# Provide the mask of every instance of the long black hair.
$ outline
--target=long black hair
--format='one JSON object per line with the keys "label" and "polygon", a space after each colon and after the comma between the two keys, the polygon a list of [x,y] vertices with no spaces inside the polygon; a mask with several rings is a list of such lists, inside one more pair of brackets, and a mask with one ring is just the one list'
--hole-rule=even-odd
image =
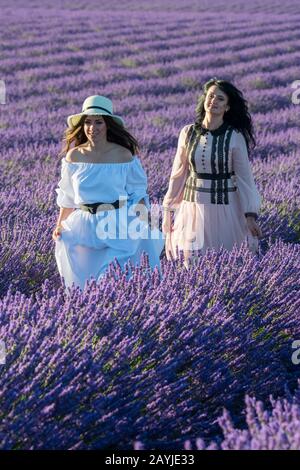
{"label": "long black hair", "polygon": [[[111,142],[116,143],[128,149],[133,155],[137,153],[139,149],[139,145],[136,139],[120,124],[115,121],[111,116],[101,115],[105,122],[107,127],[107,141]],[[65,132],[63,142],[64,146],[60,154],[65,154],[70,148],[73,141],[76,147],[84,143],[88,140],[84,132],[84,121],[87,116],[83,115],[77,125],[73,129],[68,128]]]}
{"label": "long black hair", "polygon": [[248,150],[255,147],[256,143],[254,132],[252,119],[248,109],[248,102],[243,96],[242,92],[231,83],[225,80],[220,80],[214,77],[204,84],[203,89],[203,94],[199,97],[196,109],[195,129],[200,129],[205,115],[204,103],[209,89],[211,86],[215,85],[228,96],[228,104],[230,108],[224,115],[224,121],[229,124],[235,129],[243,134],[245,138]]}

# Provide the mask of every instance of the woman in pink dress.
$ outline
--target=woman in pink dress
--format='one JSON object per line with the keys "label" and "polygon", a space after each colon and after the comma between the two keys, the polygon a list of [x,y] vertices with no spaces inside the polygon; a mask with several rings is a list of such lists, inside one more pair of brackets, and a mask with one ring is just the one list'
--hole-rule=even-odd
{"label": "woman in pink dress", "polygon": [[262,234],[257,219],[261,204],[261,199],[254,180],[248,156],[249,148],[255,146],[255,141],[251,117],[248,111],[247,103],[240,91],[230,82],[213,78],[204,85],[204,92],[197,105],[195,123],[184,126],[179,135],[178,146],[173,165],[168,190],[163,200],[164,214],[162,229],[166,236],[165,246],[167,259],[177,259],[178,250],[184,251],[185,267],[193,251],[204,253],[207,248],[224,248],[231,250],[234,245],[240,246],[247,239],[250,250],[256,252],[258,248],[258,239]]}

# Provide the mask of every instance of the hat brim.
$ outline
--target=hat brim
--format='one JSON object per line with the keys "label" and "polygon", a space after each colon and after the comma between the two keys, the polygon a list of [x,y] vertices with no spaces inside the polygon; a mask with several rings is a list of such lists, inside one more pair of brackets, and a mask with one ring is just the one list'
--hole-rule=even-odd
{"label": "hat brim", "polygon": [[116,122],[122,126],[124,127],[124,123],[123,119],[119,116],[110,114],[104,112],[100,112],[96,110],[94,111],[92,110],[87,113],[88,112],[83,112],[81,113],[68,116],[67,121],[69,129],[70,128],[75,128],[78,124],[79,123],[82,116],[90,116],[95,115],[106,116],[110,117]]}

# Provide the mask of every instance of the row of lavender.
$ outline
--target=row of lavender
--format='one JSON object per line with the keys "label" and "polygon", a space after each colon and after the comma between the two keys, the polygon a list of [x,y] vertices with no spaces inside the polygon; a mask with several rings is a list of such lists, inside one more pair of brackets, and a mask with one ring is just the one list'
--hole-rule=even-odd
{"label": "row of lavender", "polygon": [[[287,398],[275,400],[272,396],[269,401],[271,406],[267,409],[262,402],[250,396],[246,396],[245,401],[245,421],[248,427],[247,429],[241,429],[234,426],[231,416],[225,409],[223,414],[218,420],[219,425],[223,432],[223,436],[207,444],[202,438],[190,439],[185,440],[182,447],[186,450],[300,450],[300,393],[299,386],[294,396],[287,392]],[[134,441],[134,449],[139,450],[146,450],[147,446],[141,441]]]}
{"label": "row of lavender", "polygon": [[[101,87],[101,93],[109,95],[116,101],[117,111],[125,117],[129,126],[139,137],[146,151],[168,149],[173,142],[169,140],[168,135],[174,139],[180,126],[193,118],[196,96],[200,91],[200,84],[215,74],[232,80],[245,91],[252,110],[256,115],[258,129],[267,139],[261,141],[257,155],[281,155],[284,150],[296,149],[298,138],[296,127],[299,117],[299,112],[292,103],[292,84],[298,78],[299,52],[299,17],[293,15],[288,19],[274,16],[270,22],[264,22],[261,15],[254,15],[250,24],[248,15],[233,15],[221,29],[217,19],[208,14],[197,16],[188,13],[164,16],[159,21],[155,15],[130,15],[130,24],[126,15],[111,18],[100,11],[93,21],[79,13],[71,15],[63,29],[55,18],[49,18],[48,34],[40,37],[44,27],[43,23],[37,25],[32,18],[21,31],[16,19],[12,20],[8,35],[3,37],[2,56],[0,71],[2,78],[6,80],[10,102],[15,105],[6,109],[7,115],[1,127],[5,129],[4,142],[5,148],[24,146],[24,142],[46,144],[60,140],[66,115],[76,111],[87,94],[92,94]],[[278,109],[286,111],[280,122],[273,126],[274,113],[278,116]],[[203,45],[202,35],[208,38]],[[116,21],[119,26],[119,30],[114,27]],[[139,26],[141,19],[144,27]]]}
{"label": "row of lavender", "polygon": [[220,422],[225,438],[220,447],[217,444],[214,448],[239,450],[250,449],[265,450],[263,449],[276,450],[300,450],[300,435],[299,430],[300,416],[299,386],[294,396],[287,392],[287,398],[279,400],[270,399],[272,407],[271,411],[266,410],[261,402],[255,399],[247,397],[246,402],[246,419],[248,427],[248,431],[234,428],[229,415],[225,412]]}
{"label": "row of lavender", "polygon": [[292,362],[292,342],[300,336],[299,313],[299,246],[277,242],[263,257],[254,257],[243,247],[239,250],[207,253],[189,273],[178,263],[163,262],[163,283],[156,272],[148,273],[146,258],[140,268],[133,269],[135,275],[129,281],[116,266],[98,287],[92,282],[83,293],[79,290],[65,292],[63,288],[55,289],[46,280],[35,297],[9,291],[0,302],[1,318],[0,336],[5,337],[8,354],[6,366],[1,368],[1,448],[72,448],[76,449],[110,448],[129,449],[138,440],[150,448],[176,448],[184,446],[185,441],[200,437],[208,443],[221,437],[217,421],[224,406],[229,411],[236,426],[244,427],[243,400],[246,393],[265,401],[271,393],[279,397],[296,386],[300,368]]}
{"label": "row of lavender", "polygon": [[[7,87],[7,102],[0,126],[3,157],[0,162],[0,272],[0,339],[5,339],[7,351],[6,366],[0,366],[1,448],[121,448],[144,447],[300,448],[298,434],[291,436],[299,421],[297,391],[294,405],[277,403],[271,416],[263,415],[260,406],[249,400],[246,419],[243,409],[245,393],[265,401],[271,393],[278,398],[296,387],[299,369],[291,360],[293,339],[299,339],[299,273],[300,201],[299,128],[300,107],[292,101],[292,83],[299,78],[299,14],[296,2],[286,2],[285,9],[295,15],[242,14],[243,4],[235,2],[234,11],[220,18],[208,10],[198,15],[198,2],[188,1],[186,7],[173,14],[165,1],[162,14],[153,13],[159,2],[153,2],[152,12],[105,12],[93,9],[93,15],[81,9],[68,11],[68,1],[55,1],[60,10],[26,9],[5,10],[7,30],[1,39],[0,79],[4,79]],[[66,116],[77,111],[86,95],[98,93],[109,95],[142,145],[141,158],[149,177],[149,191],[152,202],[160,201],[165,193],[180,126],[193,121],[196,98],[204,81],[215,75],[233,80],[244,92],[249,101],[258,134],[258,146],[251,156],[256,179],[264,201],[260,220],[265,237],[258,257],[252,257],[245,248],[231,253],[208,253],[189,274],[182,270],[180,261],[174,264],[163,259],[163,281],[156,273],[148,274],[146,260],[131,281],[125,281],[116,267],[99,286],[92,285],[84,294],[74,291],[68,295],[61,289],[53,254],[52,229],[56,219],[55,192],[60,170],[58,154]],[[269,0],[260,6],[261,11],[281,11],[275,0]],[[221,421],[225,439],[217,422],[224,406],[231,413],[233,425],[226,414]],[[148,2],[139,2],[139,10],[149,10]],[[137,3],[129,2],[135,11]]]}
{"label": "row of lavender", "polygon": [[[184,2],[174,2],[170,0],[153,0],[150,2],[147,0],[122,0],[121,4],[115,0],[103,0],[101,3],[101,10],[111,14],[120,11],[128,12],[139,11],[146,11],[147,13],[155,11],[161,13],[162,11],[171,12],[184,12],[188,11],[199,12],[205,12],[213,10],[210,0],[184,0]],[[294,14],[299,13],[299,6],[297,0],[286,0],[283,2],[280,0],[254,0],[250,3],[245,3],[241,1],[236,1],[232,3],[225,0],[215,0],[213,6],[214,11],[220,11],[230,13],[234,12],[239,13],[247,12],[250,13],[258,13],[256,12],[271,14],[275,12],[278,14]],[[57,0],[54,2],[50,0],[44,0],[42,9],[39,0],[29,0],[25,6],[38,10],[44,14],[46,9],[48,15],[57,15],[58,10],[66,12],[74,11],[78,10],[81,14],[87,11],[95,12],[99,11],[99,4],[97,0],[76,0],[71,2],[68,0]],[[15,0],[14,7],[21,11],[25,8],[22,0]],[[9,3],[1,0],[0,4],[2,8],[11,11],[11,7]]]}
{"label": "row of lavender", "polygon": [[[58,146],[49,145],[47,150],[50,156],[32,163],[32,152],[28,150],[8,151],[7,155],[16,155],[22,154],[23,162],[11,159],[11,167],[7,163],[1,174],[7,188],[0,196],[2,211],[0,234],[1,238],[0,253],[0,263],[2,275],[1,286],[1,297],[5,294],[9,285],[25,293],[36,292],[45,279],[49,279],[55,285],[60,284],[53,252],[55,247],[51,235],[57,216],[54,197],[57,180],[53,171],[59,164],[53,165]],[[277,238],[287,242],[298,243],[300,238],[300,212],[299,159],[295,152],[283,159],[263,161],[256,159],[253,166],[258,186],[264,201],[260,222],[264,237],[261,241],[261,249],[263,254]],[[170,152],[148,153],[149,158],[145,163],[149,177],[149,191],[152,202],[160,202],[167,188],[170,165]],[[48,174],[52,174],[51,181],[45,181]],[[159,161],[162,156],[166,160]],[[53,166],[50,172],[49,164]]]}

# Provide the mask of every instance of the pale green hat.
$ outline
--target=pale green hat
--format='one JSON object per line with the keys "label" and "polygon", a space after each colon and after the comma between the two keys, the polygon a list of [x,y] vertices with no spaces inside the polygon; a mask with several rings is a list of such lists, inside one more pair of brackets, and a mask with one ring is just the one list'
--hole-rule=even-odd
{"label": "pale green hat", "polygon": [[122,118],[118,116],[113,113],[113,105],[111,100],[103,96],[98,95],[94,95],[87,98],[86,99],[83,104],[81,113],[68,116],[67,121],[69,128],[74,128],[78,124],[80,120],[83,115],[100,115],[109,116],[119,124],[124,126],[124,122]]}

